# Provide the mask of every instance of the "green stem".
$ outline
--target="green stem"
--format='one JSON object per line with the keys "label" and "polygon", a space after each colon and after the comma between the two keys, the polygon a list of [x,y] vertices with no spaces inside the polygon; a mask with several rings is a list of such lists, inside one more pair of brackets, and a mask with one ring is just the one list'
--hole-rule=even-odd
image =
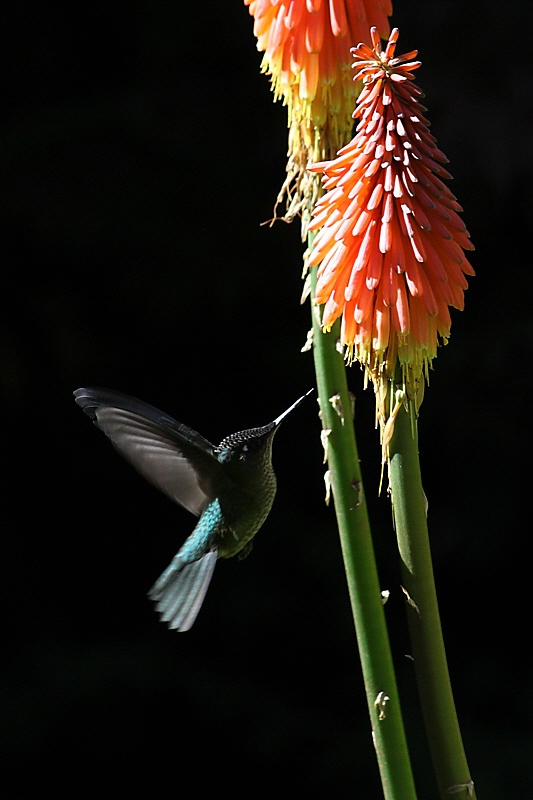
{"label": "green stem", "polygon": [[390,464],[390,479],[395,525],[402,565],[402,580],[408,599],[407,610],[416,676],[428,740],[441,798],[474,798],[475,794],[467,763],[456,713],[447,665],[433,573],[426,515],[426,501],[422,486],[418,450],[417,426],[403,406],[396,418],[392,439],[389,446]]}
{"label": "green stem", "polygon": [[311,304],[313,317],[314,357],[323,429],[327,434],[327,450],[329,473],[354,620],[375,746],[384,794],[386,800],[415,800],[416,795],[406,742],[400,705],[375,560],[357,449],[352,421],[352,413],[343,358],[337,349],[338,326],[329,334],[323,334],[316,314],[317,308],[314,303],[314,290],[316,283],[316,269],[311,274],[312,289]]}

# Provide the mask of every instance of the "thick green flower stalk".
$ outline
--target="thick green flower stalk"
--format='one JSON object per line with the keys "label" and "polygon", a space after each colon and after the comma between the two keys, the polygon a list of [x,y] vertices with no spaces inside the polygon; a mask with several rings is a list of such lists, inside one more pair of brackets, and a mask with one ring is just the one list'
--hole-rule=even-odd
{"label": "thick green flower stalk", "polygon": [[447,343],[451,327],[450,306],[463,309],[466,276],[474,273],[463,251],[473,249],[466,229],[458,214],[462,209],[444,181],[451,177],[444,167],[446,159],[431,133],[413,73],[420,65],[415,51],[396,57],[397,29],[393,30],[384,51],[376,28],[372,30],[372,47],[362,43],[353,49],[355,78],[364,82],[354,115],[359,121],[355,137],[331,161],[314,164],[312,171],[322,173],[324,194],[317,203],[309,229],[317,232],[308,261],[311,268],[318,268],[315,299],[322,308],[321,325],[327,331],[340,322],[340,340],[347,362],[359,361],[375,389],[377,418],[381,427],[383,464],[388,464],[390,487],[403,574],[415,666],[426,728],[441,796],[473,796],[473,787],[464,753],[450,686],[434,585],[417,446],[417,419],[429,370],[437,353],[438,343]]}

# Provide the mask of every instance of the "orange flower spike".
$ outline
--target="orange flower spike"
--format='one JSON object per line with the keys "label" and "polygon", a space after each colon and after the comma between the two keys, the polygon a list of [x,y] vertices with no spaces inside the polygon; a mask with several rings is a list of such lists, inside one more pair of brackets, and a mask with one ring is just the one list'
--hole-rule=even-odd
{"label": "orange flower spike", "polygon": [[350,137],[352,132],[352,111],[359,88],[352,80],[350,47],[356,41],[369,40],[369,26],[374,25],[385,38],[390,30],[387,17],[392,13],[392,0],[255,0],[243,0],[253,18],[258,50],[264,52],[261,69],[270,76],[275,100],[281,99],[288,109],[289,123],[289,139],[287,176],[278,197],[278,204],[284,197],[287,208],[284,218],[289,222],[297,213],[302,216],[302,232],[305,233],[311,210],[318,193],[317,181],[307,171],[307,164],[323,158],[331,158]]}
{"label": "orange flower spike", "polygon": [[[439,150],[420,101],[424,94],[414,82],[414,71],[420,67],[416,51],[395,56],[399,30],[394,28],[383,51],[377,28],[371,28],[372,48],[363,42],[353,49],[355,77],[364,83],[353,116],[359,120],[354,138],[330,161],[317,162],[308,169],[321,174],[325,193],[315,207],[309,229],[317,231],[309,258],[309,266],[318,266],[316,294],[318,304],[326,304],[328,312],[323,326],[329,329],[337,317],[342,317],[341,340],[346,347],[348,361],[360,360],[378,389],[380,384],[393,376],[398,361],[416,410],[422,398],[423,378],[437,352],[438,342],[448,340],[451,322],[448,306],[463,309],[467,275],[475,274],[463,251],[474,249],[465,226],[458,214],[462,209],[444,181],[451,177],[443,165],[448,160]],[[344,302],[338,293],[344,287]]]}

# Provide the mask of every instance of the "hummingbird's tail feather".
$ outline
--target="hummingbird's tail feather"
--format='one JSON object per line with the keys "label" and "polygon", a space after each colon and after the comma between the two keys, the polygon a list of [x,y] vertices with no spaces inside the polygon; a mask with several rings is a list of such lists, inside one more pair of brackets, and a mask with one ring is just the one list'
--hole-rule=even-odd
{"label": "hummingbird's tail feather", "polygon": [[210,551],[196,561],[183,563],[180,559],[174,559],[170,566],[165,570],[149,592],[149,597],[156,602],[156,608],[161,616],[161,620],[168,623],[168,627],[181,632],[189,630],[192,626],[199,612],[212,577],[218,553],[215,549]]}

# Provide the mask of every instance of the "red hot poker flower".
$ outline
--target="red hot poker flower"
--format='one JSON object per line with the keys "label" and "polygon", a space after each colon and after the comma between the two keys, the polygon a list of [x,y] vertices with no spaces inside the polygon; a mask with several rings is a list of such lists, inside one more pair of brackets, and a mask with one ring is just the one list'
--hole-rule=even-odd
{"label": "red hot poker flower", "polygon": [[350,47],[354,42],[369,41],[369,26],[375,26],[383,37],[388,37],[390,29],[387,16],[392,13],[392,0],[292,0],[286,3],[275,0],[244,0],[254,18],[254,32],[259,50],[264,52],[262,71],[270,75],[275,100],[282,99],[288,109],[289,125],[289,143],[287,177],[278,198],[278,202],[286,195],[288,220],[305,210],[309,212],[314,202],[307,201],[316,194],[315,181],[310,178],[306,168],[309,162],[331,157],[352,137],[352,111],[359,88],[350,77]]}
{"label": "red hot poker flower", "polygon": [[371,29],[373,49],[362,43],[353,49],[355,78],[364,82],[353,117],[360,118],[354,139],[331,161],[314,164],[310,170],[323,173],[324,194],[315,207],[309,230],[317,230],[308,265],[319,266],[315,300],[324,306],[322,325],[327,331],[336,319],[342,316],[341,341],[346,346],[348,361],[357,360],[364,365],[377,390],[385,379],[391,378],[399,360],[408,394],[418,407],[427,370],[436,354],[439,338],[445,343],[450,335],[450,306],[463,309],[466,276],[475,274],[463,251],[473,249],[468,232],[458,214],[462,209],[443,180],[451,177],[443,166],[448,160],[437,147],[419,99],[424,96],[414,82],[413,71],[420,66],[416,51],[394,57],[399,31],[394,28],[384,52],[376,28]]}

